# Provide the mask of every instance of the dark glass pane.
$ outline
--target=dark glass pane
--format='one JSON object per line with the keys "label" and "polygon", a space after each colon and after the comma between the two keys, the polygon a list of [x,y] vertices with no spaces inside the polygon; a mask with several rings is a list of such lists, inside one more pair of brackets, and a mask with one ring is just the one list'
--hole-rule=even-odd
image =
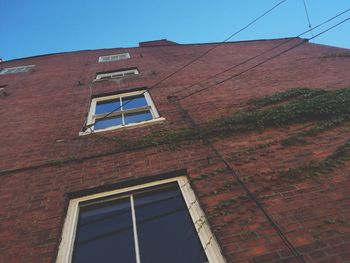
{"label": "dark glass pane", "polygon": [[148,111],[144,112],[142,112],[126,114],[124,116],[124,120],[125,124],[136,123],[143,121],[151,120],[153,118],[151,113]]}
{"label": "dark glass pane", "polygon": [[163,189],[137,194],[135,196],[135,204],[140,251],[141,263],[147,263],[203,263],[208,261],[202,247],[192,221],[189,215],[179,187],[175,184]]}
{"label": "dark glass pane", "polygon": [[135,263],[136,258],[135,255],[131,210],[129,198],[125,199],[121,199],[105,202],[100,204],[83,207],[80,209],[73,256],[73,263],[94,263],[98,262],[105,263],[119,262],[126,263]]}
{"label": "dark glass pane", "polygon": [[120,110],[120,101],[118,98],[117,100],[113,100],[107,101],[97,102],[96,107],[95,114],[99,114],[108,113]]}
{"label": "dark glass pane", "polygon": [[117,126],[122,124],[122,121],[121,116],[117,116],[119,117],[114,117],[98,120],[96,120],[96,122],[94,126],[94,130],[104,129],[113,126]]}
{"label": "dark glass pane", "polygon": [[143,94],[141,95],[140,95],[129,97],[122,98],[122,99],[123,110],[125,110],[137,108],[141,107],[146,106],[148,105],[146,100]]}

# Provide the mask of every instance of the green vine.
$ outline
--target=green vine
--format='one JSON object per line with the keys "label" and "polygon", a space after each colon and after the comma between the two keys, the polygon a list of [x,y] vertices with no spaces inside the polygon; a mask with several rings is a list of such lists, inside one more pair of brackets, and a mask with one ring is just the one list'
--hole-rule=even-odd
{"label": "green vine", "polygon": [[196,178],[192,178],[192,179],[194,182],[197,181],[212,177],[217,175],[220,174],[227,172],[227,169],[225,168],[221,169],[218,169],[212,172],[205,173],[201,174],[197,177]]}
{"label": "green vine", "polygon": [[338,147],[333,153],[322,160],[317,162],[310,162],[309,164],[301,166],[297,168],[291,169],[285,172],[282,172],[281,175],[282,177],[291,178],[296,178],[302,174],[306,174],[310,176],[314,176],[318,177],[322,174],[332,171],[335,168],[349,160],[350,160],[350,139],[343,144]]}
{"label": "green vine", "polygon": [[215,206],[214,206],[213,210],[208,213],[208,219],[216,218],[216,217],[220,216],[224,216],[229,214],[232,213],[232,208],[235,204],[237,206],[241,205],[242,202],[245,202],[250,199],[248,197],[246,194],[240,194],[242,195],[225,200],[219,201],[217,205]]}
{"label": "green vine", "polygon": [[201,127],[199,131],[195,129],[186,129],[156,132],[135,140],[130,140],[120,139],[116,137],[110,139],[116,141],[122,150],[135,150],[153,146],[166,145],[176,147],[201,142],[204,135],[210,138],[230,136],[237,133],[243,132],[260,130],[265,128],[276,127],[299,123],[304,123],[310,121],[314,121],[331,120],[341,115],[345,118],[349,117],[350,113],[350,88],[346,88],[334,91],[314,90],[302,88],[304,89],[296,89],[268,97],[264,97],[264,105],[281,100],[297,96],[300,98],[288,102],[288,103],[263,110],[256,109],[244,111],[227,117],[223,117],[213,121]]}
{"label": "green vine", "polygon": [[213,136],[219,132],[228,135],[239,132],[256,130],[273,127],[277,127],[299,123],[304,123],[310,121],[327,120],[341,115],[350,116],[350,87],[336,91],[324,91],[320,95],[306,99],[298,100],[294,100],[284,105],[278,106],[261,111],[256,110],[245,112],[228,117],[224,117],[209,124],[205,130],[208,135]]}
{"label": "green vine", "polygon": [[295,89],[291,89],[284,92],[279,92],[274,94],[270,96],[262,97],[264,98],[252,99],[248,104],[252,104],[257,107],[262,107],[271,105],[286,101],[292,99],[298,98],[299,99],[304,99],[316,96],[324,93],[327,91],[316,89],[316,90],[305,88],[293,88]]}
{"label": "green vine", "polygon": [[237,163],[246,163],[252,161],[253,156],[252,158],[251,156],[244,159],[242,159],[242,156],[248,156],[255,153],[258,150],[264,149],[269,147],[275,144],[275,143],[273,140],[272,142],[264,143],[255,145],[251,147],[246,148],[242,150],[235,152],[228,157],[227,159],[230,161],[234,161]]}
{"label": "green vine", "polygon": [[317,124],[313,127],[305,131],[300,132],[285,139],[280,142],[284,146],[288,146],[296,144],[305,142],[305,137],[313,136],[314,135],[318,134],[323,131],[337,126],[345,122],[350,120],[350,116],[348,115],[340,115],[340,116],[333,118],[329,120],[323,121]]}
{"label": "green vine", "polygon": [[205,197],[210,196],[217,195],[224,192],[230,191],[233,187],[237,185],[238,184],[234,181],[226,183],[225,184],[225,185],[207,193],[203,193],[198,195],[201,197]]}
{"label": "green vine", "polygon": [[[305,174],[309,176],[317,176],[331,171],[335,168],[342,164],[346,161],[350,160],[350,139],[343,144],[337,147],[335,151],[324,159],[318,162],[312,162],[306,165],[280,173],[280,176],[275,179],[279,181],[283,178],[295,180],[296,179],[300,179],[302,174]],[[241,201],[242,202],[249,200],[248,196],[245,193],[236,197],[230,199],[219,201],[216,206],[213,207],[213,210],[208,213],[208,219],[212,219],[220,216],[224,216],[232,213],[232,208],[235,206],[241,205]],[[340,219],[336,221],[327,221],[328,224],[338,222],[344,224],[349,223],[343,219]],[[218,224],[218,230],[230,223],[225,222],[225,224]],[[217,194],[221,191],[218,188],[217,190],[207,194],[208,195],[213,194]]]}

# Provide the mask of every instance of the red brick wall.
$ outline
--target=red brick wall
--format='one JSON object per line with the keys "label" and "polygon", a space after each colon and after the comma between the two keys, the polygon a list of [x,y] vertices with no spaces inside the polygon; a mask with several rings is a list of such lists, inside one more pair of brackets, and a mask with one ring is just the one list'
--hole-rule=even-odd
{"label": "red brick wall", "polygon": [[[169,95],[286,40],[229,43],[223,44],[203,58],[150,91],[152,97],[162,117],[166,119],[164,123],[133,129],[112,131],[89,136],[77,136],[86,118],[89,96],[89,83],[94,79],[96,72],[125,68],[137,67],[141,74],[118,82],[108,81],[91,84],[93,94],[120,91],[135,87],[150,87],[159,80],[213,46],[209,44],[82,51],[29,58],[1,63],[2,68],[33,63],[37,65],[28,73],[0,75],[0,85],[7,84],[6,91],[9,95],[0,97],[1,134],[0,139],[0,217],[0,262],[54,262],[56,257],[66,211],[69,200],[68,193],[139,178],[185,169],[206,214],[211,215],[209,221],[228,262],[297,262],[290,254],[256,205],[245,197],[244,191],[235,183],[234,178],[222,162],[207,145],[198,143],[174,149],[165,149],[161,147],[149,147],[141,150],[112,153],[118,147],[117,143],[100,137],[136,138],[152,132],[187,127],[175,105],[166,101]],[[350,200],[348,196],[350,167],[348,163],[342,164],[317,180],[305,176],[289,181],[277,176],[280,172],[297,167],[312,160],[321,160],[349,138],[349,124],[344,124],[307,140],[302,146],[281,147],[279,141],[300,129],[303,125],[239,134],[223,139],[216,138],[212,142],[260,200],[307,262],[350,262]],[[238,77],[181,101],[183,106],[197,123],[204,123],[224,115],[231,114],[245,107],[248,100],[297,87],[339,89],[350,85],[350,59],[346,57],[326,57],[345,50],[313,44],[306,44],[264,65]],[[130,51],[132,59],[106,63],[97,63],[98,56]],[[228,76],[254,65],[259,59],[224,74]],[[248,154],[243,151],[267,142],[271,143],[270,147],[258,149]],[[99,153],[111,153],[104,156],[78,161],[73,160]],[[60,164],[51,162],[67,158],[71,160]],[[210,175],[204,180],[198,180],[205,172]],[[188,92],[178,93],[185,96]]]}

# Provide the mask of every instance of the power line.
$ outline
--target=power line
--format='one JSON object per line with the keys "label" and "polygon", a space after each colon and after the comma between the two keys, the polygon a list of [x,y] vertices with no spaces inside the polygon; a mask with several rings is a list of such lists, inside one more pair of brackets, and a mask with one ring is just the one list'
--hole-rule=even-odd
{"label": "power line", "polygon": [[190,127],[195,128],[203,140],[210,148],[214,153],[225,165],[235,179],[239,186],[244,190],[251,200],[255,203],[258,208],[268,220],[285,245],[291,252],[298,261],[302,263],[306,263],[302,256],[288,239],[278,225],[259,201],[257,197],[254,195],[240,178],[236,172],[226,160],[205,135],[196,123],[185,109],[181,105],[179,100],[176,100],[176,97],[170,96],[169,95],[168,100],[175,103],[178,109]]}
{"label": "power line", "polygon": [[177,100],[182,100],[187,98],[193,95],[209,89],[210,88],[216,86],[225,82],[241,75],[268,62],[273,59],[282,55],[296,48],[312,39],[313,39],[323,34],[340,25],[344,23],[350,19],[350,17],[349,17],[329,28],[319,33],[313,37],[309,39],[304,39],[299,43],[277,54],[272,56],[253,66],[247,69],[237,73],[225,79],[201,89],[200,89],[180,98]]}
{"label": "power line", "polygon": [[[180,99],[176,97],[169,96],[168,99],[171,102],[175,102],[178,108],[185,119],[189,124],[189,126],[196,129],[200,135],[203,140],[211,149],[221,160],[234,177],[237,182],[264,215],[270,223],[285,245],[291,252],[296,259],[300,262],[305,263],[305,260],[285,235],[278,225],[269,214],[262,205],[259,201],[240,178],[236,172],[209,140],[202,132],[198,125],[195,122],[184,108],[183,109],[179,101],[189,96],[186,96]],[[238,74],[242,74],[262,64],[295,48],[306,42],[308,40],[303,40],[303,41],[275,55],[252,67],[247,70],[243,71]],[[323,34],[345,22],[350,19],[349,17],[316,35],[311,38],[311,39]],[[214,86],[212,85],[197,92],[191,94],[192,95],[199,92]],[[231,79],[234,77],[232,76],[224,81]]]}
{"label": "power line", "polygon": [[150,90],[171,77],[181,71],[185,68],[189,66],[203,57],[218,47],[225,43],[233,37],[235,36],[249,27],[279,6],[283,3],[287,1],[288,0],[283,0],[268,10],[263,13],[263,14],[259,16],[239,30],[232,34],[228,37],[226,39],[210,48],[199,56],[184,65],[177,70],[167,76],[159,81],[155,84],[150,87],[149,90]]}
{"label": "power line", "polygon": [[[232,69],[250,61],[275,49],[293,40],[294,39],[290,39],[285,42],[278,45],[274,47],[248,59],[231,67],[208,78],[197,83],[195,83],[189,86],[184,89],[188,89],[200,83],[209,79],[217,76]],[[295,37],[300,37],[300,36],[325,24],[328,23],[338,17],[349,11],[350,9],[348,9],[344,11],[318,25],[313,28],[306,31],[302,33]],[[102,120],[106,118],[111,114],[121,108],[121,106],[119,106],[119,107],[110,112],[102,118],[100,119]],[[96,122],[89,125],[85,126],[85,131],[88,127],[90,129],[91,133],[95,133],[91,127],[95,125]],[[271,11],[275,8],[284,1],[280,2],[280,3],[264,13],[265,14]],[[163,79],[156,84],[150,87],[148,90],[150,90],[163,81],[165,79]],[[209,51],[208,53],[216,47],[225,42],[221,42]],[[317,34],[317,35],[305,41],[305,42],[314,38],[320,35],[321,34]],[[268,59],[261,64],[263,64],[268,61],[274,58],[274,57]],[[218,83],[213,84],[213,87],[214,86],[222,83],[220,82]],[[324,31],[320,33],[322,34],[328,31],[329,30]],[[199,59],[197,58],[195,59],[191,61],[195,61]],[[132,101],[133,100],[131,100],[124,104],[126,104]],[[185,98],[186,96],[184,98],[180,98],[181,100]],[[259,63],[257,66],[261,65]],[[247,71],[251,69],[250,67]],[[228,37],[225,41],[227,41]],[[281,53],[285,53],[284,51]],[[192,95],[192,93],[188,95]],[[236,33],[239,32],[238,30]],[[244,71],[242,74],[245,73]],[[226,80],[222,81],[225,82]],[[261,15],[260,18],[262,17]],[[211,87],[210,85],[209,88]]]}
{"label": "power line", "polygon": [[[308,11],[307,7],[306,2],[307,1],[303,0],[303,3],[306,15],[308,21],[308,25],[309,29],[313,28],[312,27]],[[313,32],[314,31],[310,30],[311,36],[311,37],[315,36],[313,34]]]}
{"label": "power line", "polygon": [[[223,41],[218,43],[194,59],[190,61],[173,72],[163,78],[151,86],[147,91],[149,91],[156,87],[163,82],[194,63],[209,53],[229,40],[255,23],[271,12],[276,8],[283,3],[287,1],[288,0],[282,0],[271,8],[266,11],[262,14],[237,31],[232,34],[224,40]],[[106,119],[107,118],[113,113],[121,109],[122,105],[120,105],[120,106],[106,114],[105,116],[99,119],[100,120]],[[82,130],[82,131],[86,131],[86,129],[90,129],[91,133],[93,133],[92,127],[96,124],[96,120],[93,124],[85,125]],[[130,100],[124,104],[124,106],[129,103],[133,101],[133,99]],[[142,94],[146,93],[146,91],[143,93]]]}
{"label": "power line", "polygon": [[218,76],[233,69],[242,65],[261,56],[266,54],[278,48],[279,47],[284,45],[292,41],[296,38],[298,38],[307,33],[318,28],[342,15],[347,12],[350,11],[350,9],[348,9],[331,18],[306,31],[303,32],[298,35],[283,42],[273,47],[266,50],[259,54],[253,56],[228,68],[213,75],[207,78],[194,83],[184,88],[173,93],[173,94],[177,94],[209,80]]}
{"label": "power line", "polygon": [[[88,160],[97,158],[101,158],[107,156],[118,154],[125,151],[116,150],[111,151],[102,153],[94,154],[82,157],[77,158],[73,158],[61,159],[51,160],[47,162],[39,164],[21,167],[11,169],[1,170],[0,171],[0,176],[9,174],[18,173],[25,171],[43,168],[54,166],[62,165],[64,163],[82,162]],[[104,139],[110,139],[107,137],[105,137],[99,136]],[[346,10],[342,14],[349,11],[350,9]]]}
{"label": "power line", "polygon": [[[186,87],[182,90],[177,91],[179,92],[189,89],[189,88],[215,77],[221,74],[241,65],[252,60],[273,50],[295,39],[293,38],[290,39],[271,48],[263,52],[237,64],[206,79],[190,85],[190,86]],[[268,58],[267,60],[260,63],[242,72],[240,72],[234,75],[227,79],[224,79],[222,82],[216,83],[208,87],[203,89],[204,90],[216,85],[220,84],[228,80],[238,76],[250,70],[263,64],[272,59],[289,51],[306,42],[307,40],[308,39],[304,40],[301,40],[303,41],[295,46],[283,51],[275,56]],[[330,18],[314,27],[313,29],[316,29],[326,24],[344,14],[350,11],[350,8]],[[338,25],[338,24],[326,30],[325,30],[314,37],[314,38],[326,32],[334,27]],[[295,37],[299,37],[304,34],[308,32],[310,32],[310,28],[309,30],[305,31]],[[91,132],[97,135],[91,127],[91,126],[87,128],[89,128]],[[193,92],[193,94],[192,93],[188,95],[189,97],[198,92]],[[98,136],[105,139],[109,138],[102,136]],[[180,100],[185,99],[188,96],[179,99]],[[202,90],[197,91],[201,93]],[[346,21],[344,21],[339,23],[339,24],[344,22]]]}
{"label": "power line", "polygon": [[[305,39],[299,43],[263,61],[245,70],[227,78],[219,82],[202,89],[197,91],[195,91],[189,94],[188,95],[178,99],[178,100],[182,100],[197,93],[201,92],[208,89],[212,87],[220,84],[226,81],[239,76],[263,64],[299,46],[303,44],[309,40]],[[350,9],[348,9],[344,11],[316,26],[313,28],[315,29],[331,21],[349,11],[350,11]],[[313,38],[315,38],[322,34],[323,34],[332,29],[336,27],[350,19],[350,18],[347,18],[333,26],[329,28],[314,36]],[[93,134],[97,135],[91,127],[91,126],[87,128],[89,128]],[[274,49],[281,45],[285,44],[286,43],[282,43],[272,48],[273,49]],[[306,33],[310,31],[308,30],[300,34],[301,35]],[[107,137],[99,136],[100,137],[104,139],[108,139]],[[256,57],[256,56],[255,56],[247,60],[250,60]],[[232,67],[231,68],[237,67],[236,66],[236,65]],[[269,50],[262,52],[268,52]],[[258,54],[257,56],[258,56],[262,54]],[[216,74],[217,75],[220,73]]]}

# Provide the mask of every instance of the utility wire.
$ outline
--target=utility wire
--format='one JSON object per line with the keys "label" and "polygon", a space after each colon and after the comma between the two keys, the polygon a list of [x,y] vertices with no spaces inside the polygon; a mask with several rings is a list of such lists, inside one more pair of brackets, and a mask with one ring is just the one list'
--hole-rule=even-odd
{"label": "utility wire", "polygon": [[308,39],[304,39],[299,43],[277,54],[272,56],[253,66],[247,69],[237,73],[225,79],[201,89],[200,89],[180,98],[178,98],[178,100],[182,100],[187,98],[195,94],[196,94],[223,83],[227,81],[237,77],[243,74],[268,62],[273,59],[282,55],[296,48],[312,39],[313,39],[325,33],[349,20],[350,20],[350,16],[340,22],[325,30]]}
{"label": "utility wire", "polygon": [[[190,86],[186,87],[182,90],[175,92],[175,94],[184,90],[186,90],[196,85],[206,81],[219,75],[232,69],[250,61],[275,49],[295,39],[293,38],[290,39],[275,46],[263,52],[237,64],[233,66],[206,79],[190,85]],[[330,18],[314,27],[313,29],[316,29],[326,24],[344,14],[350,11],[350,8]],[[275,57],[271,57],[264,61],[256,65],[251,68],[249,68],[243,72],[240,72],[236,74],[229,78],[230,79],[238,76],[250,70],[251,69],[261,65],[270,60],[274,58]],[[227,81],[229,79],[225,79],[224,81],[217,83],[213,84],[213,85],[206,88],[204,89],[207,89],[211,87],[222,83],[223,82]],[[308,32],[310,32],[310,28],[309,30],[305,31],[295,37],[299,37],[304,34]],[[293,49],[297,46],[289,48],[291,49],[282,51],[282,53],[285,53],[292,49]],[[332,28],[326,30],[315,36],[314,37],[314,38],[318,36],[319,35],[324,33]],[[298,46],[308,41],[307,39],[296,45]],[[91,127],[91,126],[87,128],[89,128],[91,132],[97,135]],[[103,138],[108,139],[107,137],[99,136],[99,137]],[[185,98],[185,97],[178,99],[181,100]],[[192,93],[187,96],[193,95]],[[282,54],[278,54],[276,55],[280,55]],[[334,27],[337,26],[336,24]]]}
{"label": "utility wire", "polygon": [[[308,22],[308,26],[310,30],[312,27],[308,11],[307,7],[306,2],[307,1],[303,0],[303,3],[304,7]],[[311,32],[311,37],[315,36],[313,35],[313,31],[311,29],[310,34]]]}
{"label": "utility wire", "polygon": [[[198,132],[203,140],[220,159],[231,173],[237,182],[264,215],[270,223],[273,228],[279,236],[285,245],[299,262],[305,263],[305,260],[285,235],[279,226],[269,214],[267,210],[261,204],[258,199],[248,188],[228,162],[214,146],[206,136],[204,135],[199,127],[184,108],[181,106],[180,101],[182,99],[177,99],[177,97],[169,96],[168,101],[176,103],[177,107],[187,122],[188,122],[190,127],[195,128]],[[303,41],[281,52],[276,55],[269,58],[249,69],[249,70],[262,64],[295,48],[306,42],[308,40],[303,40]],[[349,17],[316,35],[311,38],[312,39],[320,35],[325,33],[350,19]],[[214,85],[204,88],[207,89]],[[246,69],[243,73],[238,74],[242,74],[247,71]],[[233,78],[232,75],[229,79]],[[203,89],[198,92],[205,90]]]}
{"label": "utility wire", "polygon": [[[288,49],[283,51],[275,56],[271,57],[264,61],[242,72],[240,72],[220,82],[203,89],[192,93],[186,96],[179,99],[177,100],[181,100],[200,92],[222,83],[228,80],[238,76],[269,61],[276,57],[285,53],[299,46],[307,41],[308,40],[306,40]],[[350,18],[348,18],[344,20],[329,28],[314,36],[313,38],[315,38],[320,35],[325,33],[330,30],[343,23],[350,19]],[[331,18],[315,27],[316,28],[327,23],[345,13],[349,11],[350,9],[348,9]],[[93,134],[97,135],[91,127],[91,126],[87,128],[89,128]],[[3,173],[5,174],[14,171],[4,171]],[[91,157],[83,158],[86,159],[95,158],[92,155]],[[98,136],[104,139],[109,139],[106,137]],[[26,168],[30,170],[31,167]],[[109,154],[114,154],[114,152],[113,152]],[[40,165],[37,167],[41,167]],[[18,169],[16,170],[20,170],[22,169]]]}
{"label": "utility wire", "polygon": [[214,153],[225,165],[241,188],[245,191],[249,198],[255,203],[258,208],[264,215],[270,223],[285,245],[291,252],[296,259],[302,263],[306,262],[293,245],[284,234],[278,225],[259,201],[257,197],[252,193],[228,162],[215,147],[205,135],[196,123],[185,109],[181,106],[180,101],[173,96],[169,96],[168,100],[175,103],[177,108],[180,112],[183,117],[190,127],[196,129],[199,134],[203,140],[210,148]]}
{"label": "utility wire", "polygon": [[257,58],[270,52],[278,48],[279,47],[284,45],[294,40],[309,32],[318,28],[344,14],[345,13],[350,11],[350,9],[348,9],[331,18],[306,31],[303,32],[298,35],[283,42],[273,47],[266,50],[261,53],[251,57],[228,68],[209,77],[200,81],[194,83],[184,88],[173,93],[173,94],[177,94],[193,87],[209,80],[229,71],[246,63]]}
{"label": "utility wire", "polygon": [[[246,25],[231,35],[221,42],[218,43],[194,59],[190,61],[173,72],[163,78],[150,87],[147,91],[149,91],[156,87],[163,82],[194,63],[218,47],[225,43],[232,38],[252,25],[265,16],[271,12],[276,8],[283,3],[287,1],[288,0],[282,0],[271,8],[262,14]],[[106,119],[107,118],[113,113],[119,110],[123,106],[119,106],[119,107],[106,114],[104,117],[99,119],[100,120]],[[92,133],[94,131],[90,128],[96,124],[96,120],[93,124],[86,125],[83,127],[82,131],[86,131],[89,127]],[[133,99],[130,100],[123,105],[125,105],[133,101]],[[145,90],[145,92],[143,94],[147,92]]]}

